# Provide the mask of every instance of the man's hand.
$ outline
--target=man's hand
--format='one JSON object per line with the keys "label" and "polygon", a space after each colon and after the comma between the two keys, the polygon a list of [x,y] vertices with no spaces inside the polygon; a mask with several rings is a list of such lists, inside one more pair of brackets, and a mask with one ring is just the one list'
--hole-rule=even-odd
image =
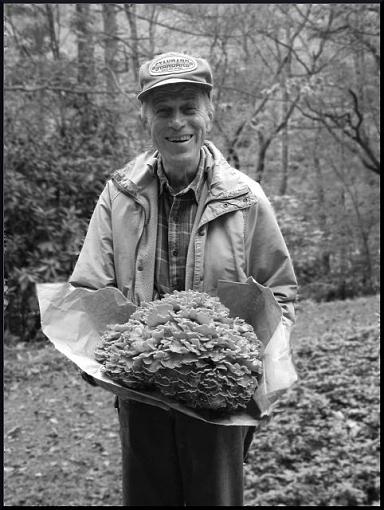
{"label": "man's hand", "polygon": [[93,386],[97,386],[97,384],[92,376],[91,376],[85,372],[81,370],[79,370],[79,372],[82,378],[88,383]]}

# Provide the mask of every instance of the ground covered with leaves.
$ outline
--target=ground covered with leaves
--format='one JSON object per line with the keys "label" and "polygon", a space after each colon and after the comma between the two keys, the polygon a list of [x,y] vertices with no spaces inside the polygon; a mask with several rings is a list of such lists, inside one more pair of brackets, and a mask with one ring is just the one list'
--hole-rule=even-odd
{"label": "ground covered with leaves", "polygon": [[[257,429],[245,469],[245,505],[250,506],[379,506],[379,296],[327,303],[302,302],[298,305],[297,322],[293,335],[294,357],[300,379],[280,401],[271,420]],[[48,343],[31,345],[24,343],[4,346],[4,506],[121,506],[121,464],[118,420],[113,395],[100,388],[93,388],[80,378],[76,367],[59,353]]]}

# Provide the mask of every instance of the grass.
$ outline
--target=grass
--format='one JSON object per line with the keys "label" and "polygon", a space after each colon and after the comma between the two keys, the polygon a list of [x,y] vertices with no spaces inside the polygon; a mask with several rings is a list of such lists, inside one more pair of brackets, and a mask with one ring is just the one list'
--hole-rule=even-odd
{"label": "grass", "polygon": [[[379,295],[351,300],[326,303],[303,302],[298,305],[296,326],[292,338],[294,357],[300,379],[281,400],[270,422],[257,430],[245,469],[245,500],[247,506],[379,506],[379,349],[378,330]],[[121,506],[121,467],[119,430],[113,395],[100,388],[91,387],[80,378],[77,368],[47,342],[42,344],[18,344],[4,347],[4,506]]]}

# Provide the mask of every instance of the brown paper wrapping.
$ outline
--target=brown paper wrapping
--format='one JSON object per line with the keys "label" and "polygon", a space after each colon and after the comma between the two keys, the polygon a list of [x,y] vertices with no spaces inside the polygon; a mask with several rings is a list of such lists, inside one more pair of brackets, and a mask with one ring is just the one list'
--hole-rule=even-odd
{"label": "brown paper wrapping", "polygon": [[297,378],[291,358],[289,346],[289,336],[283,326],[281,309],[274,297],[272,291],[249,278],[246,283],[219,281],[217,294],[222,303],[229,308],[231,315],[240,317],[253,326],[256,334],[264,346],[264,373],[254,397],[244,411],[228,415],[206,410],[193,410],[156,392],[136,391],[119,385],[103,374],[101,365],[94,358],[94,351],[108,324],[125,323],[136,308],[117,288],[109,287],[97,290],[82,288],[76,288],[67,283],[49,283],[36,285],[40,310],[42,331],[57,349],[88,374],[93,377],[98,385],[124,400],[131,399],[166,409],[172,408],[188,415],[207,422],[223,425],[255,425],[264,416],[269,414],[277,395],[288,388]]}

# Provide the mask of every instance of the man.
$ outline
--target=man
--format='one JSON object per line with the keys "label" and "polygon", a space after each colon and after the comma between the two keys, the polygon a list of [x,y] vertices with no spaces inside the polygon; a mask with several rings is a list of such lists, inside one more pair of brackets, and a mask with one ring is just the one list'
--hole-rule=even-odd
{"label": "man", "polygon": [[[160,298],[166,293],[175,290],[193,289],[216,295],[218,280],[245,282],[249,276],[271,289],[282,308],[285,324],[294,322],[293,304],[297,287],[291,260],[270,204],[259,184],[229,165],[216,147],[205,139],[212,125],[214,111],[211,100],[213,83],[211,69],[206,60],[178,53],[167,53],[143,64],[140,69],[140,94],[142,120],[149,133],[155,149],[142,154],[114,173],[101,194],[92,217],[84,244],[70,281],[74,285],[96,289],[115,285],[135,304]],[[118,401],[123,457],[123,504],[129,506],[238,506],[243,504],[243,461],[253,435],[253,428],[209,424],[170,409],[164,409],[132,401]]]}

